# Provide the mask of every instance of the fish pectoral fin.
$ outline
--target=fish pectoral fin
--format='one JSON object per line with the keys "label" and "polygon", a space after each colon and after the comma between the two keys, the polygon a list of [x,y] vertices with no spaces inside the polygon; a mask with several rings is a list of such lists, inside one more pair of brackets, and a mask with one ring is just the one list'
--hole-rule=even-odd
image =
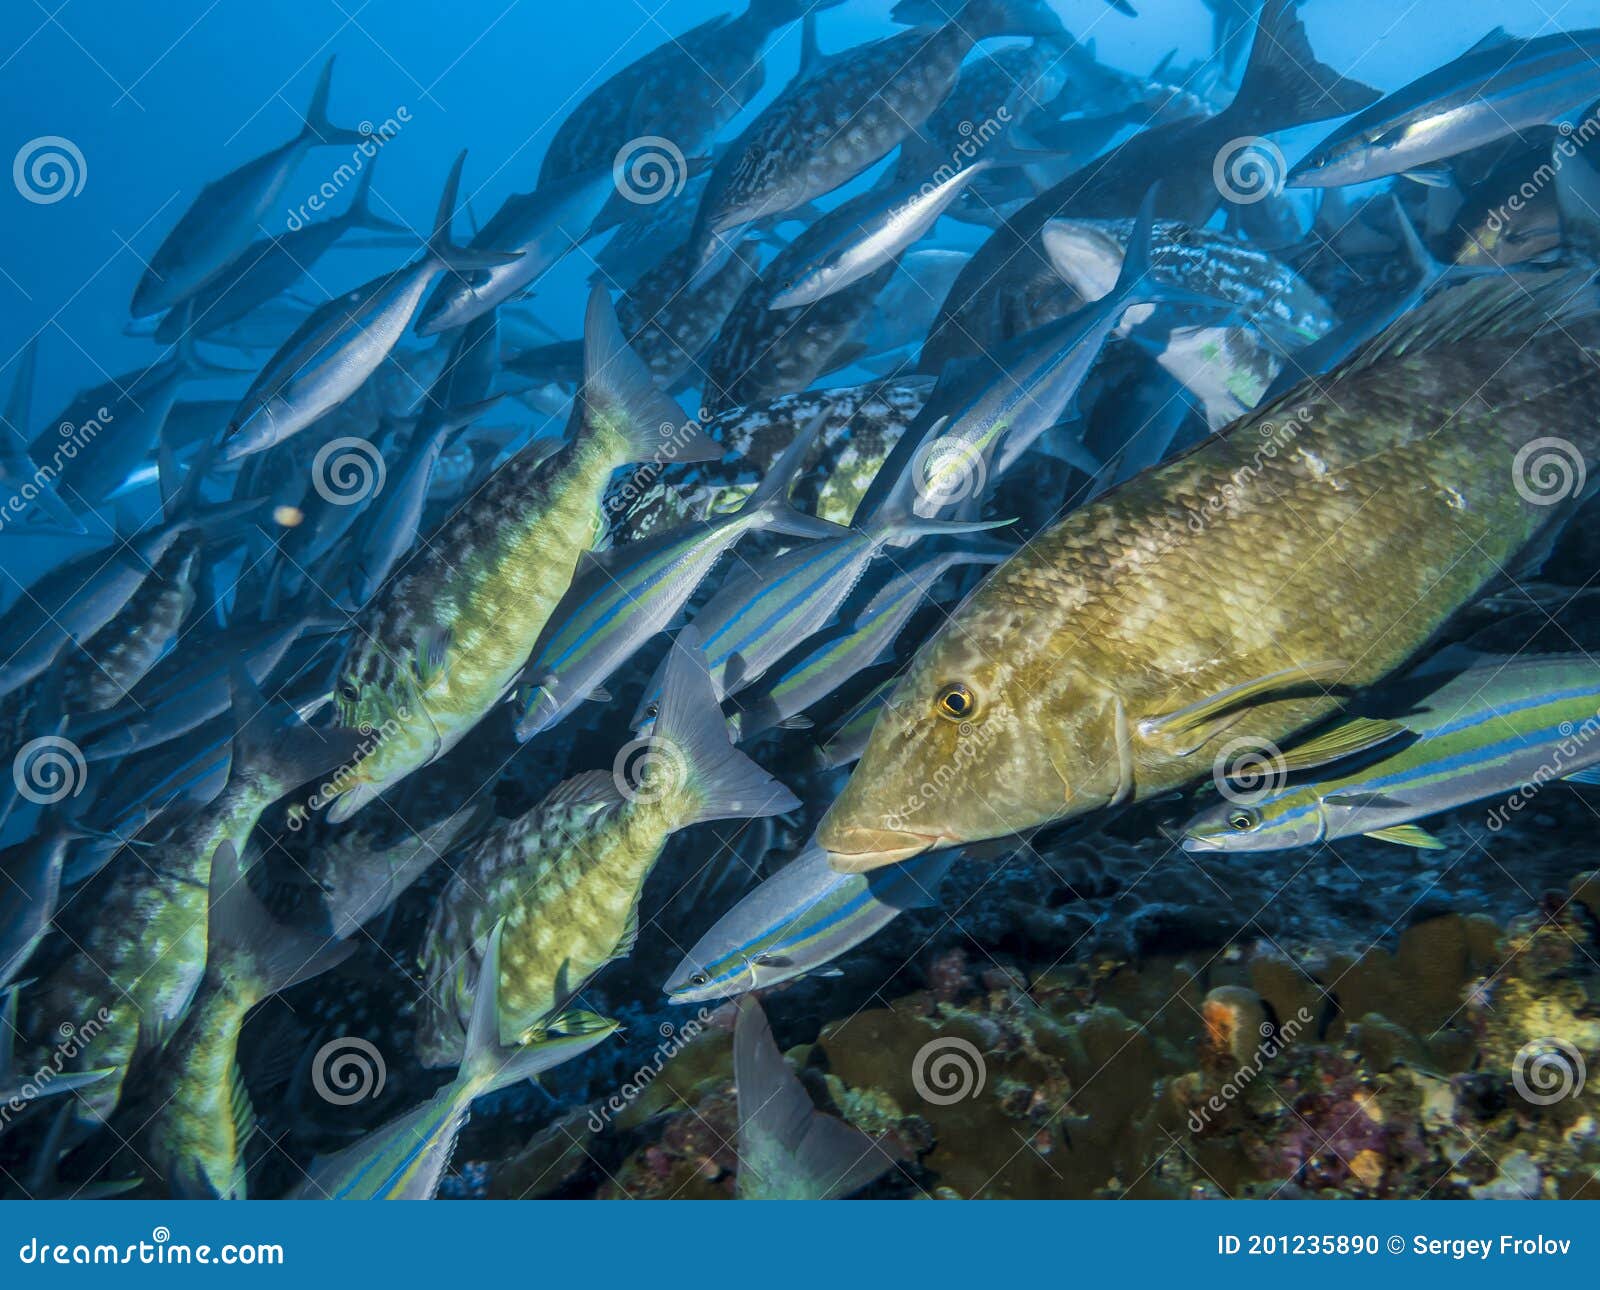
{"label": "fish pectoral fin", "polygon": [[639,907],[637,901],[629,912],[623,933],[610,957],[610,962],[628,957],[635,947],[640,933],[640,918]]}
{"label": "fish pectoral fin", "polygon": [[1417,168],[1403,173],[1404,177],[1422,185],[1433,188],[1448,188],[1453,186],[1453,178],[1450,171],[1444,168]]}
{"label": "fish pectoral fin", "polygon": [[434,627],[424,632],[419,641],[413,667],[418,680],[426,690],[442,672],[451,646],[452,634],[450,628]]}
{"label": "fish pectoral fin", "polygon": [[1401,810],[1414,809],[1412,804],[1379,792],[1359,792],[1327,795],[1321,799],[1324,805],[1355,810]]}
{"label": "fish pectoral fin", "polygon": [[778,968],[785,968],[793,965],[793,960],[780,955],[760,954],[750,961],[757,965]]}
{"label": "fish pectoral fin", "polygon": [[1368,832],[1364,836],[1372,839],[1425,850],[1446,850],[1446,844],[1423,828],[1414,824],[1402,824],[1379,830]]}
{"label": "fish pectoral fin", "polygon": [[610,703],[613,698],[612,693],[604,686],[596,686],[585,695],[586,700],[603,703]]}
{"label": "fish pectoral fin", "polygon": [[1239,683],[1168,713],[1141,719],[1135,727],[1139,736],[1148,741],[1205,731],[1203,735],[1191,741],[1180,753],[1191,752],[1226,727],[1228,717],[1243,708],[1293,696],[1290,692],[1311,685],[1319,686],[1341,680],[1348,670],[1348,664],[1335,659],[1286,669]]}
{"label": "fish pectoral fin", "polygon": [[1297,744],[1278,758],[1279,769],[1286,774],[1323,766],[1379,747],[1410,733],[1405,725],[1394,721],[1359,718],[1335,726],[1308,740]]}
{"label": "fish pectoral fin", "polygon": [[813,719],[800,714],[784,718],[778,724],[779,729],[792,730],[808,730],[814,727]]}

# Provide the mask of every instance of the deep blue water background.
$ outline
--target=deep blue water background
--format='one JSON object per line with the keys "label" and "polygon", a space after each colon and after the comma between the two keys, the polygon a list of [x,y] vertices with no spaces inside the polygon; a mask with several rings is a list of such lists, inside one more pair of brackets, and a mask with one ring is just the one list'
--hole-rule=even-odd
{"label": "deep blue water background", "polygon": [[[83,387],[144,365],[159,353],[151,341],[124,335],[129,298],[142,266],[202,184],[292,136],[323,60],[338,54],[331,114],[344,125],[410,116],[379,162],[374,204],[381,215],[425,230],[448,164],[458,148],[470,149],[464,187],[481,219],[508,194],[532,188],[547,140],[584,93],[647,49],[730,7],[736,0],[317,0],[6,0],[0,7],[0,362],[0,385],[9,389],[14,359],[31,336],[41,335],[35,428]],[[1306,0],[1305,15],[1314,47],[1325,61],[1374,85],[1390,89],[1461,51],[1498,23],[1519,35],[1600,24],[1600,0],[1424,0],[1410,5],[1379,0]],[[1141,0],[1136,21],[1115,13],[1101,0],[1055,0],[1067,27],[1113,65],[1146,71],[1173,48],[1184,63],[1209,49],[1210,15],[1199,0]],[[25,142],[42,135],[66,136],[86,159],[86,181],[80,195],[49,205],[30,204],[8,182],[4,166]],[[891,0],[849,0],[821,16],[821,46],[832,49],[889,32]],[[587,260],[572,256],[542,284],[534,311],[565,334],[577,335]],[[400,261],[404,252],[340,249],[318,264],[309,294],[343,292]],[[311,153],[285,194],[286,213],[314,190],[348,154],[331,147]],[[782,30],[769,51],[766,98],[785,82],[798,59],[799,26]],[[0,552],[6,571],[25,582],[46,550],[34,539],[10,539]],[[183,397],[223,397],[230,387],[194,382]],[[1292,157],[1322,126],[1280,140]]]}

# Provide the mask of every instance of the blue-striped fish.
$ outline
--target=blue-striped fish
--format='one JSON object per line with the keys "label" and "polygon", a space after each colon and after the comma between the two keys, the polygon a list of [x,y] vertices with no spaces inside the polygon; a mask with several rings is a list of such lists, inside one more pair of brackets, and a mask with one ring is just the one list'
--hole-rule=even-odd
{"label": "blue-striped fish", "polygon": [[959,853],[946,851],[920,857],[911,863],[868,875],[839,873],[830,867],[825,850],[813,843],[791,862],[744,897],[694,944],[668,979],[664,989],[673,1004],[695,1004],[767,988],[817,971],[870,938],[907,909],[936,905],[939,886]]}
{"label": "blue-striped fish", "polygon": [[773,680],[758,687],[756,693],[740,696],[738,730],[741,743],[773,727],[792,725],[800,714],[831,694],[885,655],[909,620],[945,573],[961,564],[996,564],[1010,553],[1009,546],[998,549],[966,549],[940,553],[919,562],[880,588],[847,629],[829,633],[805,650]]}
{"label": "blue-striped fish", "polygon": [[506,1047],[500,1043],[498,1017],[502,921],[491,934],[468,1028],[465,1051],[455,1079],[425,1103],[387,1123],[347,1149],[312,1162],[307,1179],[293,1194],[298,1199],[430,1199],[435,1195],[476,1098],[522,1082],[592,1049],[616,1030],[619,1023],[587,1012],[569,1012],[554,1020],[541,1040],[524,1047]]}
{"label": "blue-striped fish", "polygon": [[592,695],[652,637],[668,628],[721,556],[747,534],[762,530],[804,539],[842,538],[848,530],[796,511],[787,502],[790,489],[824,422],[820,415],[792,442],[739,511],[701,523],[690,524],[599,554],[586,554],[573,584],[552,616],[522,675],[525,691],[516,733],[524,741],[556,724]]}
{"label": "blue-striped fish", "polygon": [[460,153],[450,171],[425,253],[412,263],[320,305],[268,362],[244,395],[225,434],[222,459],[235,460],[263,451],[293,436],[352,396],[381,366],[405,334],[429,286],[441,273],[495,268],[516,257],[499,253],[458,247],[451,241],[451,227],[465,154]]}
{"label": "blue-striped fish", "polygon": [[[1389,745],[1356,769],[1303,783],[1272,786],[1254,795],[1231,790],[1229,800],[1201,812],[1185,829],[1182,843],[1187,851],[1264,851],[1309,845],[1357,835],[1430,849],[1443,845],[1413,822],[1424,817],[1560,777],[1594,783],[1600,760],[1600,665],[1580,656],[1528,656],[1513,658],[1482,657],[1434,687],[1416,705],[1391,717],[1415,737]],[[1426,686],[1441,672],[1427,666],[1411,678]]]}

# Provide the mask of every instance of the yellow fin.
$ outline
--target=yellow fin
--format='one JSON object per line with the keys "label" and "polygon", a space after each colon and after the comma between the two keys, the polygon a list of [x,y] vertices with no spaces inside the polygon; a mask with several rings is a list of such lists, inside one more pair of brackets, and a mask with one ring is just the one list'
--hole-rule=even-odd
{"label": "yellow fin", "polygon": [[1407,727],[1398,722],[1365,718],[1358,718],[1333,727],[1281,754],[1278,765],[1285,774],[1317,767],[1378,747],[1408,733]]}
{"label": "yellow fin", "polygon": [[1420,826],[1412,824],[1403,824],[1366,833],[1364,836],[1372,839],[1425,850],[1446,850],[1446,844]]}
{"label": "yellow fin", "polygon": [[1148,739],[1193,731],[1215,722],[1234,709],[1252,704],[1259,700],[1268,700],[1276,692],[1310,684],[1339,681],[1347,673],[1349,664],[1334,660],[1289,668],[1235,685],[1166,714],[1141,719],[1137,726],[1138,734]]}

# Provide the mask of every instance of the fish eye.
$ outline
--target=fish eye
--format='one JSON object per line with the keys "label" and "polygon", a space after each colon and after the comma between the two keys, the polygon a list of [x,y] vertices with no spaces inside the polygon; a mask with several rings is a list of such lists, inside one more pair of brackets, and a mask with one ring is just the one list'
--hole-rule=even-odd
{"label": "fish eye", "polygon": [[339,687],[339,696],[347,702],[353,703],[358,702],[360,695],[359,689],[353,682],[344,682]]}
{"label": "fish eye", "polygon": [[709,976],[702,972],[698,972],[691,975],[690,980],[690,984],[697,986],[701,986],[709,983]]}
{"label": "fish eye", "polygon": [[1237,832],[1246,832],[1258,826],[1260,822],[1259,812],[1248,808],[1241,808],[1232,812],[1228,818],[1228,825]]}
{"label": "fish eye", "polygon": [[936,707],[940,715],[952,721],[962,721],[970,719],[977,709],[977,700],[971,689],[964,684],[956,683],[944,687],[937,696]]}

